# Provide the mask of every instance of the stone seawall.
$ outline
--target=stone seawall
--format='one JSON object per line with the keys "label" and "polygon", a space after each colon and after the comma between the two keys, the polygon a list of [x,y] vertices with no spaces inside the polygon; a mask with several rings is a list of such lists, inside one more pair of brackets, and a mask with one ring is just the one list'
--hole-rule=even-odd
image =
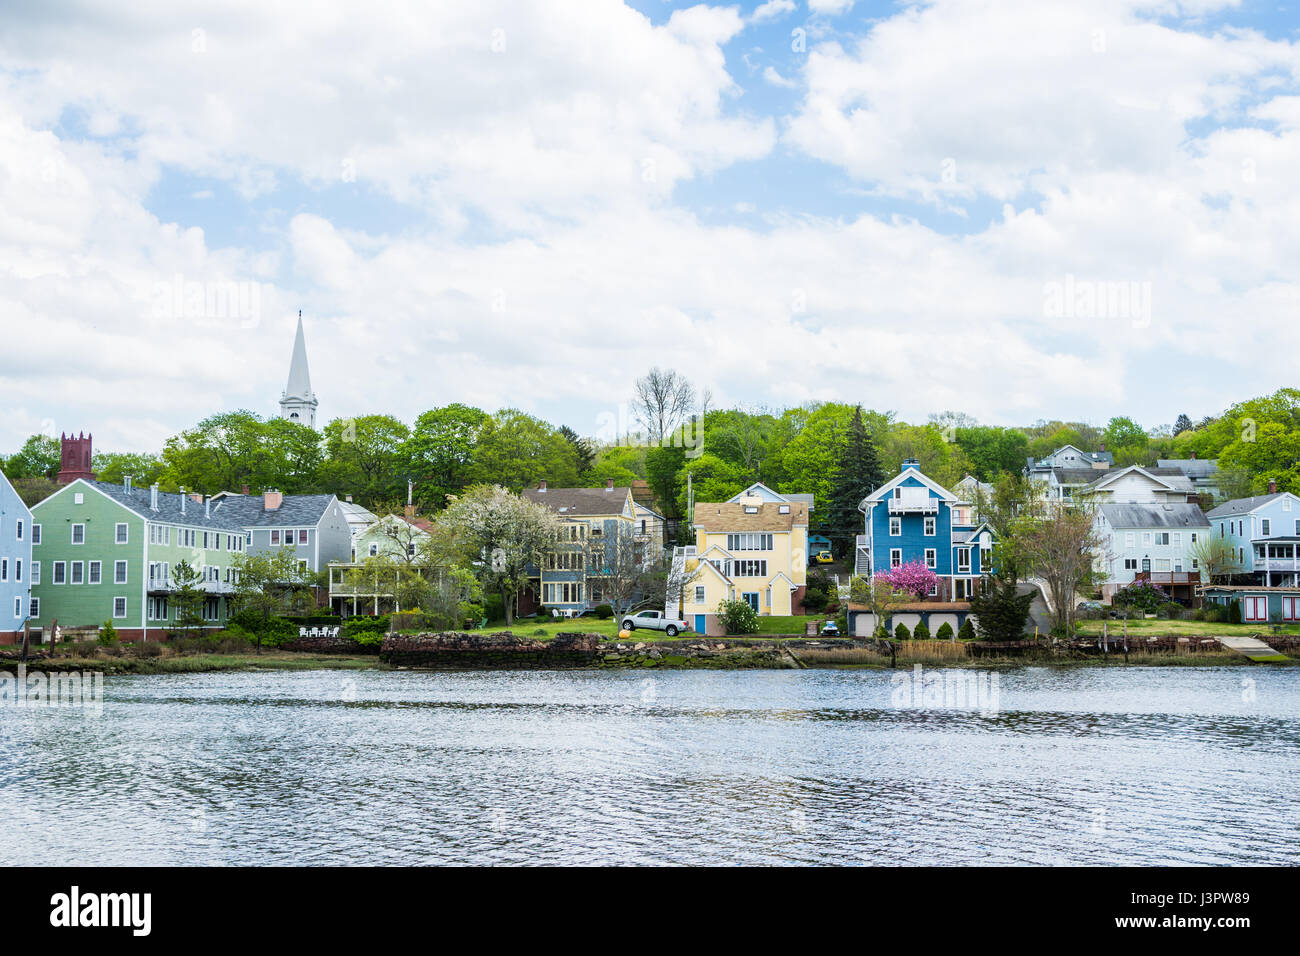
{"label": "stone seawall", "polygon": [[398,666],[423,667],[434,669],[558,669],[596,666],[599,657],[600,637],[593,634],[562,633],[549,640],[530,639],[507,632],[476,634],[460,632],[410,634],[389,634],[384,638],[380,652],[380,661]]}
{"label": "stone seawall", "polygon": [[[510,632],[482,633],[449,632],[411,635],[393,634],[385,636],[380,653],[381,661],[397,666],[445,670],[476,669],[654,668],[753,669],[794,669],[802,666],[788,651],[783,641],[703,638],[666,642],[603,639],[600,635],[563,632],[548,640],[518,636]],[[833,642],[820,642],[824,648]]]}
{"label": "stone seawall", "polygon": [[341,634],[336,637],[298,637],[281,645],[281,649],[289,651],[328,654],[367,655],[380,653],[380,644],[361,644],[354,639]]}

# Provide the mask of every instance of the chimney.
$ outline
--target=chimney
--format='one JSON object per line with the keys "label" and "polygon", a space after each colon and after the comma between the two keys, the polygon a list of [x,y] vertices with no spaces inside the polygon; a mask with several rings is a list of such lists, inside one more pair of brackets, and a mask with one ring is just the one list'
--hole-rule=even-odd
{"label": "chimney", "polygon": [[415,509],[414,505],[409,503],[404,506],[404,517],[409,521],[415,518]]}
{"label": "chimney", "polygon": [[132,475],[126,474],[128,475],[124,475],[124,486],[125,490],[130,491],[132,490]]}
{"label": "chimney", "polygon": [[190,500],[194,501],[196,503],[202,503],[204,500],[204,495],[201,493],[193,493],[189,495]]}
{"label": "chimney", "polygon": [[264,510],[269,511],[274,511],[279,509],[283,502],[283,496],[281,492],[274,490],[269,490],[264,493]]}
{"label": "chimney", "polygon": [[151,498],[150,499],[150,509],[154,511],[159,511],[159,485],[155,482],[150,489]]}
{"label": "chimney", "polygon": [[606,491],[611,491],[614,487],[614,478],[607,478],[605,488]]}
{"label": "chimney", "polygon": [[1268,494],[1277,494],[1277,485],[1275,480],[1270,479],[1268,483]]}
{"label": "chimney", "polygon": [[211,506],[211,497],[205,497],[204,500],[204,518],[211,518],[210,504]]}
{"label": "chimney", "polygon": [[250,486],[244,483],[241,487],[241,494],[246,496],[250,494]]}
{"label": "chimney", "polygon": [[546,492],[547,488],[547,481],[544,479],[539,481],[538,490],[540,492]]}
{"label": "chimney", "polygon": [[179,488],[180,494],[180,509],[182,515],[186,514],[187,495],[183,486]]}
{"label": "chimney", "polygon": [[348,503],[353,503],[353,495],[349,494],[345,496],[345,501]]}
{"label": "chimney", "polygon": [[1190,453],[1190,457],[1192,461],[1196,459],[1196,454],[1194,451]]}

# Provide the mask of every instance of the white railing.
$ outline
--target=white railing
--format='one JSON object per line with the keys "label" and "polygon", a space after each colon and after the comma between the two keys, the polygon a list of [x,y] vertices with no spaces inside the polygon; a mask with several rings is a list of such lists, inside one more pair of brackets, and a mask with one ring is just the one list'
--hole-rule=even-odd
{"label": "white railing", "polygon": [[910,513],[937,513],[939,509],[939,499],[931,497],[918,498],[889,498],[889,514]]}

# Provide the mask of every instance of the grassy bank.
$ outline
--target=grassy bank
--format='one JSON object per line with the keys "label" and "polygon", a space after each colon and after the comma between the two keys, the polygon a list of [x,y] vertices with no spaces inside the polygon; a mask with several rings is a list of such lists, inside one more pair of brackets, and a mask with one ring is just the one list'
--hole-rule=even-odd
{"label": "grassy bank", "polygon": [[[1162,636],[1213,637],[1222,635],[1233,636],[1264,636],[1272,633],[1270,625],[1257,623],[1235,625],[1192,620],[1132,619],[1127,622],[1127,634],[1141,636]],[[1085,620],[1077,622],[1079,633],[1083,635],[1100,635],[1105,624],[1110,637],[1122,636],[1126,626],[1123,620],[1110,619],[1106,620]],[[1280,626],[1279,634],[1300,635],[1300,625],[1290,624]]]}

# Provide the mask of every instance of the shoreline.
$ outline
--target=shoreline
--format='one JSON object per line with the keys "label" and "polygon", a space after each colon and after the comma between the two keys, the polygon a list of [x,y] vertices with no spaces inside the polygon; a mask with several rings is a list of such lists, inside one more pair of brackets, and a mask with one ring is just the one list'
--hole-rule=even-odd
{"label": "shoreline", "polygon": [[[1013,655],[971,654],[946,642],[933,642],[933,647],[911,645],[891,658],[849,639],[685,638],[673,641],[601,640],[595,635],[564,635],[568,640],[542,642],[506,632],[491,634],[390,635],[380,655],[340,649],[332,652],[265,648],[262,653],[153,653],[139,656],[124,647],[93,656],[51,656],[42,648],[25,663],[27,672],[101,672],[107,676],[317,670],[461,672],[555,670],[905,670],[920,665],[931,668],[988,670],[1030,667],[1079,668],[1091,667],[1260,666],[1242,655],[1228,650],[1199,652],[1087,653],[1030,649]],[[0,656],[0,673],[16,673],[20,663],[17,654]],[[1272,663],[1281,667],[1300,663],[1293,657]]]}

